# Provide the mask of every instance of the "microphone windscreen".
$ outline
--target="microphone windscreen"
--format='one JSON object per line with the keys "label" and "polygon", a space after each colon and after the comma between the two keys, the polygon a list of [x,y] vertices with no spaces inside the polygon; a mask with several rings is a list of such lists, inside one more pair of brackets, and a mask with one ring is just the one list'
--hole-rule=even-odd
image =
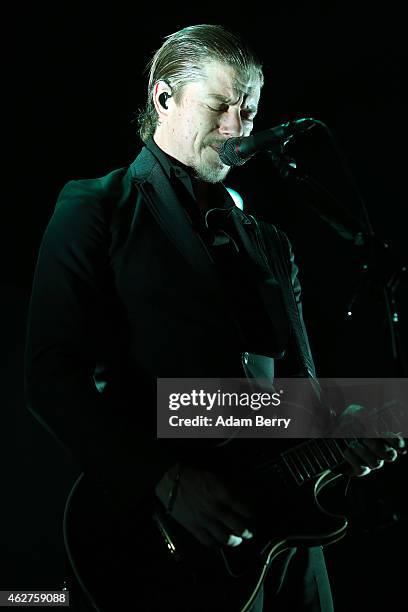
{"label": "microphone windscreen", "polygon": [[237,166],[242,165],[248,160],[244,157],[240,156],[238,150],[238,146],[241,139],[239,138],[231,138],[223,142],[218,151],[221,160],[223,164],[230,166]]}

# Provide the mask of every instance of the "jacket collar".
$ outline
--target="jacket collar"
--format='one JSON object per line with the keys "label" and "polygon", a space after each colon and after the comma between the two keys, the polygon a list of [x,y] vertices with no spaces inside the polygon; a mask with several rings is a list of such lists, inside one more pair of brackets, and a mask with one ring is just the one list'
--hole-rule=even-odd
{"label": "jacket collar", "polygon": [[[138,156],[129,168],[131,180],[136,184],[144,196],[147,205],[159,225],[174,245],[186,260],[203,279],[216,285],[220,285],[212,257],[202,240],[193,229],[187,214],[178,200],[170,182],[157,159],[147,148],[143,148]],[[259,248],[255,248],[253,242],[247,233],[247,229],[255,233],[257,224],[253,217],[248,216],[234,205],[231,210],[221,210],[221,214],[231,214],[232,220],[241,238],[241,243],[256,266],[263,272],[259,281],[260,295],[268,312],[274,312],[278,309],[279,318],[278,333],[279,345],[284,346],[287,342],[288,337],[287,318],[284,310],[280,293],[281,289],[275,279],[271,276],[269,266],[262,260]]]}
{"label": "jacket collar", "polygon": [[159,225],[174,245],[184,257],[203,278],[215,282],[216,278],[215,266],[211,256],[201,239],[193,230],[188,215],[180,203],[174,190],[160,163],[150,150],[144,147],[129,168],[131,179],[138,187],[143,194],[147,205]]}

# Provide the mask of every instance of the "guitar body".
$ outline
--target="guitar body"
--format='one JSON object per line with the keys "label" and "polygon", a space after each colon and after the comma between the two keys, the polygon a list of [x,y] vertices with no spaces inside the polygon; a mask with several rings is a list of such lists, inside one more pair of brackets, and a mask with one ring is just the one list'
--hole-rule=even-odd
{"label": "guitar body", "polygon": [[346,518],[326,512],[319,504],[319,493],[339,476],[329,471],[292,493],[277,487],[258,500],[259,511],[257,516],[255,537],[235,548],[226,547],[221,550],[206,549],[182,527],[162,511],[161,505],[153,500],[143,505],[134,517],[124,519],[109,496],[91,489],[83,475],[78,478],[67,501],[64,518],[64,536],[67,553],[79,586],[92,611],[109,612],[124,609],[128,610],[194,612],[213,610],[228,612],[249,612],[266,577],[278,585],[283,565],[293,547],[325,546],[338,540],[345,535],[347,524]]}

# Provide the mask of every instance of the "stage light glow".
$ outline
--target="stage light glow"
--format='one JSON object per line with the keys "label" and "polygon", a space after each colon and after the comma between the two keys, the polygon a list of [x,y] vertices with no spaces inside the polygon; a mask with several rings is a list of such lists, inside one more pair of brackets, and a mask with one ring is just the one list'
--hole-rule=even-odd
{"label": "stage light glow", "polygon": [[236,206],[241,210],[243,210],[243,199],[239,193],[235,190],[227,187],[227,190],[233,199]]}

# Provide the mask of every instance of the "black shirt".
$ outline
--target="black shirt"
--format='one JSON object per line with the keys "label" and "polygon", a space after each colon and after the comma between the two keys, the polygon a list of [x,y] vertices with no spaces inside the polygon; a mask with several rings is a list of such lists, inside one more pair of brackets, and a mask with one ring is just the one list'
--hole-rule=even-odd
{"label": "black shirt", "polygon": [[205,209],[199,208],[195,193],[195,184],[198,180],[192,168],[186,166],[160,149],[152,138],[146,145],[157,158],[176,192],[180,202],[186,211],[196,232],[200,235],[217,267],[224,291],[223,297],[231,317],[235,320],[243,351],[270,356],[275,355],[274,336],[271,322],[258,293],[257,284],[266,271],[256,268],[250,260],[230,219],[230,213],[235,207],[234,201],[222,183],[210,184],[211,201]]}

